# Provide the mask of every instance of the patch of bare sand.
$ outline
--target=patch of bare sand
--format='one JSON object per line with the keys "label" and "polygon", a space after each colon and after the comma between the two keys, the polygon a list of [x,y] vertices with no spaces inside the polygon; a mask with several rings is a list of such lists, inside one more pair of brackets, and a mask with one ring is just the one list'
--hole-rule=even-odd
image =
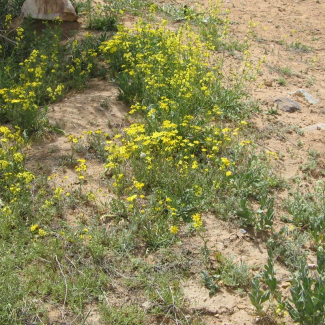
{"label": "patch of bare sand", "polygon": [[[83,135],[84,131],[99,129],[111,136],[128,124],[125,117],[129,108],[121,102],[117,100],[118,90],[114,85],[106,81],[92,80],[88,88],[82,92],[72,93],[70,94],[60,102],[50,105],[48,116],[50,123],[59,127],[66,134],[52,134],[48,137],[34,143],[28,149],[28,154],[27,165],[28,169],[38,174],[42,174],[46,177],[51,176],[51,183],[54,188],[58,186],[62,187],[65,192],[72,193],[80,188],[80,182],[75,167],[78,164],[77,159],[82,158],[86,158],[87,170],[82,188],[84,193],[93,192],[98,200],[102,201],[103,206],[108,205],[113,194],[109,191],[104,175],[104,162],[96,158],[89,154],[85,157],[83,153],[72,153],[71,146],[71,142],[67,136],[71,134],[76,137]],[[91,218],[83,206],[76,204],[69,211],[68,209],[63,217],[70,225],[76,225],[81,219],[88,220]]]}
{"label": "patch of bare sand", "polygon": [[[257,319],[247,294],[234,288],[224,286],[212,296],[209,296],[209,290],[203,286],[203,282],[200,275],[200,271],[204,270],[204,265],[194,264],[193,275],[183,283],[184,294],[188,303],[188,308],[193,312],[199,312],[207,325],[214,324],[230,324],[234,325],[247,324],[254,324]],[[234,262],[239,263],[243,262],[249,266],[254,273],[259,273],[267,262],[268,256],[266,248],[264,235],[255,235],[249,232],[243,234],[241,230],[233,224],[216,218],[214,215],[209,214],[204,217],[205,225],[205,230],[204,237],[207,241],[207,245],[211,254],[210,258],[213,264],[218,264],[214,256],[215,252],[220,252],[223,256],[233,259]],[[183,240],[183,244],[184,248],[188,249],[199,257],[200,251],[203,246],[203,240],[197,236]],[[279,286],[287,282],[290,274],[287,269],[280,264],[276,262],[276,272]]]}

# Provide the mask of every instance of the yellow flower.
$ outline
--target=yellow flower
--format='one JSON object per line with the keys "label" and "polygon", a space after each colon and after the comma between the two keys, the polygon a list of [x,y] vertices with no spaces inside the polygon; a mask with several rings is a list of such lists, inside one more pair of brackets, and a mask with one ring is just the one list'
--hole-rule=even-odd
{"label": "yellow flower", "polygon": [[221,160],[224,165],[227,166],[231,163],[230,162],[227,158],[223,158],[222,156]]}
{"label": "yellow flower", "polygon": [[143,183],[137,182],[139,181],[134,181],[134,187],[136,187],[136,189],[140,191],[145,184]]}
{"label": "yellow flower", "polygon": [[173,234],[177,234],[179,232],[179,228],[176,226],[171,226],[170,228],[170,232]]}
{"label": "yellow flower", "polygon": [[192,216],[193,224],[194,228],[199,228],[201,227],[203,222],[202,221],[201,217],[199,213],[197,213]]}
{"label": "yellow flower", "polygon": [[22,162],[23,160],[24,159],[22,154],[20,153],[15,153],[14,156],[14,161],[18,163],[18,162]]}
{"label": "yellow flower", "polygon": [[197,161],[194,161],[192,164],[192,169],[197,169],[199,166]]}
{"label": "yellow flower", "polygon": [[137,197],[136,193],[135,195],[133,195],[129,197],[126,198],[126,201],[130,202],[134,201]]}
{"label": "yellow flower", "polygon": [[232,172],[231,171],[227,171],[226,174],[227,178],[228,177],[232,175]]}
{"label": "yellow flower", "polygon": [[40,237],[43,237],[47,235],[47,232],[42,229],[39,229],[38,233]]}
{"label": "yellow flower", "polygon": [[35,224],[30,227],[30,231],[33,232],[39,227],[38,224]]}

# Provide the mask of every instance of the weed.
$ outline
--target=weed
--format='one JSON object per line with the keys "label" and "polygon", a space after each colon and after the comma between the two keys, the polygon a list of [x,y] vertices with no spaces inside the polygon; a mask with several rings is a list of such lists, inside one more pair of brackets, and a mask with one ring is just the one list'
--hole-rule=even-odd
{"label": "weed", "polygon": [[210,297],[216,294],[220,287],[217,283],[218,280],[220,280],[220,276],[218,275],[212,275],[211,277],[207,271],[202,271],[201,274],[200,273],[204,285],[208,290],[209,288],[209,295]]}
{"label": "weed", "polygon": [[[268,300],[272,305],[276,300],[277,310],[281,311],[283,310],[290,315],[294,322],[299,322],[300,324],[313,325],[324,323],[324,317],[325,307],[323,298],[324,294],[324,253],[322,248],[317,251],[317,274],[311,275],[307,264],[303,262],[296,272],[292,274],[291,286],[290,290],[291,296],[288,301],[284,300],[280,291],[277,286],[277,282],[274,266],[274,262],[270,253],[268,262],[263,273],[259,277],[255,277],[252,282],[252,290],[249,294],[252,303],[255,307],[259,315],[265,315],[263,304]],[[260,280],[264,283],[268,290],[261,290]]]}
{"label": "weed", "polygon": [[261,199],[264,201],[259,209],[255,213],[249,206],[249,202],[247,198],[242,198],[240,202],[240,206],[238,210],[237,209],[237,214],[239,218],[241,224],[245,226],[254,226],[258,230],[270,229],[273,224],[274,213],[273,206],[273,199],[267,198]]}
{"label": "weed", "polygon": [[271,115],[278,115],[279,113],[277,107],[273,107],[275,108],[269,108],[266,113],[266,114]]}
{"label": "weed", "polygon": [[[275,300],[280,304],[282,303],[282,297],[281,292],[277,290],[277,284],[278,282],[275,276],[274,261],[272,255],[269,250],[269,258],[265,267],[264,271],[260,274],[254,277],[254,278],[251,282],[252,291],[249,293],[249,297],[256,310],[258,314],[263,316],[266,312],[263,308],[264,303],[269,300],[272,302]],[[263,290],[261,288],[261,281],[267,289]]]}
{"label": "weed", "polygon": [[125,13],[126,12],[139,16],[146,15],[146,13],[141,11],[144,9],[150,9],[148,10],[154,13],[156,9],[156,6],[149,0],[122,0],[118,1],[112,0],[104,0],[105,4],[104,8],[109,8],[114,12],[121,14]]}
{"label": "weed", "polygon": [[312,77],[308,77],[306,85],[306,87],[311,87],[315,82],[315,78],[311,76]]}
{"label": "weed", "polygon": [[104,109],[109,110],[111,107],[110,97],[106,98],[105,100],[100,103],[100,107]]}
{"label": "weed", "polygon": [[106,31],[117,31],[117,15],[115,11],[111,7],[107,5],[101,6],[95,6],[92,4],[92,0],[86,0],[86,2],[79,8],[84,10],[87,18],[87,28],[95,30]]}
{"label": "weed", "polygon": [[276,43],[280,45],[285,45],[285,40],[281,39],[279,40],[277,40]]}
{"label": "weed", "polygon": [[196,15],[194,19],[199,28],[199,32],[203,40],[208,43],[209,48],[218,51],[227,51],[233,54],[237,51],[243,52],[248,50],[249,46],[248,41],[240,42],[239,40],[232,37],[229,31],[230,21],[228,17],[221,19],[221,8],[219,3],[214,3],[210,0],[210,4],[207,10],[205,9],[201,9],[204,13]]}
{"label": "weed", "polygon": [[278,79],[278,84],[281,86],[285,86],[286,84],[286,79],[281,77],[281,78]]}
{"label": "weed", "polygon": [[201,272],[201,277],[204,283],[205,287],[210,290],[209,295],[211,296],[215,294],[220,288],[220,284],[222,283],[227,286],[232,287],[244,287],[248,285],[250,277],[249,268],[244,262],[236,263],[231,259],[224,257],[218,250],[214,254],[216,261],[215,265],[213,267],[209,272],[205,270]]}
{"label": "weed", "polygon": [[177,6],[177,7],[173,5],[167,4],[163,4],[162,6],[158,6],[157,10],[158,10],[168,16],[172,17],[172,19],[176,21],[189,20],[195,20],[198,16],[194,8],[187,5]]}
{"label": "weed", "polygon": [[301,194],[298,186],[296,191],[292,192],[292,199],[287,199],[286,206],[287,210],[292,217],[292,221],[295,226],[302,227],[309,229],[310,233],[317,245],[324,245],[323,232],[324,227],[325,229],[324,206],[324,193],[325,187],[323,181],[318,181],[316,185],[315,189],[313,193]]}
{"label": "weed", "polygon": [[304,136],[304,130],[298,126],[296,126],[295,125],[294,130],[299,136]]}
{"label": "weed", "polygon": [[308,46],[303,44],[298,40],[298,41],[292,43],[287,46],[288,49],[293,51],[296,52],[308,53],[312,51],[311,47]]}
{"label": "weed", "polygon": [[278,69],[281,74],[285,76],[288,76],[289,77],[293,75],[293,73],[290,67],[279,67]]}
{"label": "weed", "polygon": [[306,259],[307,255],[307,251],[303,248],[305,244],[309,239],[309,236],[305,234],[301,234],[297,228],[292,226],[290,227],[283,227],[279,233],[273,233],[273,235],[267,242],[267,247],[272,251],[272,255],[291,269],[295,270],[300,267],[301,263]]}
{"label": "weed", "polygon": [[302,264],[299,270],[295,275],[290,289],[291,297],[286,304],[286,307],[290,315],[295,322],[297,322],[308,325],[324,324],[325,305],[323,300],[325,296],[325,275],[324,252],[321,248],[317,253],[317,258],[318,266],[317,270],[318,274],[310,275],[308,266],[306,264]]}
{"label": "weed", "polygon": [[[0,324],[13,324],[61,322],[87,323],[92,305],[100,306],[101,322],[120,324],[143,324],[157,318],[158,323],[197,324],[197,320],[185,314],[181,280],[189,271],[191,265],[184,252],[168,250],[179,246],[183,235],[203,237],[205,211],[215,211],[221,217],[236,220],[239,224],[255,227],[257,231],[273,230],[274,208],[273,190],[281,186],[281,180],[275,177],[269,167],[270,159],[277,159],[276,153],[257,153],[250,139],[250,130],[242,119],[251,112],[243,86],[246,81],[255,80],[258,70],[249,50],[249,37],[254,36],[254,22],[249,23],[247,41],[237,41],[229,31],[230,22],[217,5],[211,5],[205,13],[196,12],[194,7],[183,6],[168,10],[171,15],[185,21],[178,32],[173,32],[163,24],[157,25],[140,22],[132,29],[121,29],[111,40],[106,33],[96,38],[87,33],[84,42],[73,40],[62,43],[58,29],[47,28],[39,37],[28,30],[5,31],[15,43],[9,41],[2,48],[3,59],[0,63],[0,105],[1,121],[21,125],[25,130],[0,126],[0,216],[2,223],[0,230],[0,283],[1,289]],[[62,168],[71,170],[62,179],[56,174],[41,176],[26,170],[24,148],[27,143],[25,134],[49,126],[44,105],[60,99],[71,89],[84,87],[89,77],[98,76],[98,59],[106,59],[101,65],[101,77],[109,69],[120,88],[120,98],[130,103],[130,114],[134,123],[110,137],[101,130],[87,130],[81,135],[68,135],[72,147],[71,154],[60,157]],[[237,263],[217,252],[213,263],[206,241],[202,252],[206,270],[200,273],[205,285],[213,295],[222,284],[239,290],[243,295],[250,278],[249,266],[242,262]],[[89,27],[105,30],[115,29],[117,17],[125,10],[139,14],[149,1],[105,1],[111,9],[92,7],[92,2],[77,3],[78,11],[84,11]],[[289,202],[290,209],[296,209],[318,246],[323,246],[322,193],[321,189],[315,198],[318,203],[305,209],[307,197],[297,195],[298,202]],[[283,254],[293,268],[300,270],[298,265],[303,260],[294,247],[303,248],[303,238],[295,231],[273,235],[270,245],[274,254]],[[276,286],[274,264],[271,257],[262,275],[263,287],[254,278],[252,291],[253,303],[262,314],[265,297],[282,302]],[[244,60],[239,73],[231,72],[227,78],[223,75],[223,60],[218,51],[242,51]],[[87,158],[104,160],[106,179],[100,179],[106,189],[95,189],[88,171],[91,161]],[[150,307],[145,312],[140,300],[123,304],[109,300],[118,286],[124,292],[148,300]],[[301,297],[296,298],[301,277],[297,279],[290,304],[295,318],[302,316]],[[319,300],[318,279],[314,279],[307,291]],[[57,320],[49,319],[48,310],[53,307],[62,310]],[[150,5],[148,19],[154,20],[154,13],[160,6]],[[75,219],[69,227],[63,220],[70,215]],[[312,311],[322,313],[321,305],[315,304]],[[100,106],[109,110],[109,101],[105,100]],[[155,254],[149,266],[143,259],[150,258]],[[286,248],[277,251],[279,243]],[[310,156],[316,159],[316,154],[310,151]],[[25,110],[27,103],[32,111]],[[164,257],[156,261],[160,253]]]}

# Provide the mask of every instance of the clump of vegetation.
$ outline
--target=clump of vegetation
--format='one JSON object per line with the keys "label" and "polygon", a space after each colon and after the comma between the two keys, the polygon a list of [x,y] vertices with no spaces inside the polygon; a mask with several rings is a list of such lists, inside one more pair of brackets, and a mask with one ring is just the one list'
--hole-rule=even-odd
{"label": "clump of vegetation", "polygon": [[308,193],[304,194],[299,191],[299,186],[297,186],[297,190],[292,193],[292,198],[287,200],[286,205],[287,210],[290,215],[291,220],[296,227],[301,227],[307,230],[310,234],[315,242],[316,246],[324,246],[324,236],[323,236],[325,224],[324,211],[324,193],[325,187],[323,181],[317,181],[314,193]]}
{"label": "clump of vegetation", "polygon": [[226,258],[218,251],[214,253],[216,262],[212,270],[207,271],[205,270],[201,272],[201,277],[206,288],[210,290],[209,295],[211,296],[217,293],[217,292],[221,287],[221,283],[229,287],[237,288],[240,287],[244,288],[248,286],[250,278],[250,274],[248,265],[243,262],[236,263],[231,259]]}
{"label": "clump of vegetation", "polygon": [[99,5],[95,5],[91,0],[87,0],[84,2],[80,2],[76,3],[76,7],[78,14],[86,16],[86,24],[87,28],[94,30],[105,31],[105,32],[110,31],[117,31],[117,18],[118,12],[113,8],[109,5],[105,5],[103,6]]}
{"label": "clump of vegetation", "polygon": [[283,227],[279,233],[274,232],[272,237],[267,241],[267,247],[272,251],[272,255],[279,261],[283,263],[287,266],[292,270],[298,269],[303,261],[305,261],[308,254],[304,247],[308,240],[309,240],[309,236],[306,234],[301,234],[298,228],[293,226],[289,227]]}
{"label": "clump of vegetation", "polygon": [[293,50],[291,51],[299,52],[308,53],[312,51],[311,47],[308,46],[303,44],[300,40],[295,41],[297,42],[292,42],[292,43],[288,45],[288,49]]}
{"label": "clump of vegetation", "polygon": [[[19,16],[22,5],[24,2],[24,0],[1,0],[0,3],[0,30],[2,30],[6,29],[7,24],[9,17],[8,19],[9,16],[14,17],[15,17]],[[1,31],[2,38],[0,35],[0,44],[4,44],[2,43],[7,39],[3,37],[3,31]]]}
{"label": "clump of vegetation", "polygon": [[34,40],[30,42],[30,31],[27,25],[27,30],[20,26],[16,31],[15,45],[10,51],[4,50],[2,54],[5,59],[0,62],[1,69],[0,80],[1,85],[0,94],[0,116],[2,123],[9,122],[26,130],[32,131],[39,130],[42,119],[46,114],[46,110],[42,109],[43,106],[63,97],[65,93],[71,89],[75,88],[79,89],[85,86],[88,79],[95,74],[97,63],[96,59],[98,47],[96,39],[90,35],[83,41],[80,42],[76,40],[69,42],[64,45],[60,43],[61,37],[61,31],[59,27],[47,28],[38,36],[34,34]]}
{"label": "clump of vegetation", "polygon": [[[252,280],[252,290],[249,295],[251,302],[255,307],[258,314],[262,316],[267,312],[262,306],[267,302],[273,306],[277,315],[290,315],[293,321],[301,324],[314,325],[324,323],[325,304],[323,299],[325,294],[324,280],[325,273],[324,252],[321,247],[317,252],[317,271],[313,273],[310,272],[307,263],[303,261],[296,272],[292,273],[290,289],[291,297],[287,298],[283,297],[279,289],[274,266],[273,255],[269,252],[269,260],[262,274]],[[262,282],[267,289],[265,291],[260,287]]]}
{"label": "clump of vegetation", "polygon": [[[240,101],[240,94],[224,88],[222,84],[222,76],[218,67],[210,68],[207,62],[210,55],[208,50],[188,25],[175,34],[163,26],[156,27],[140,22],[134,30],[122,30],[110,41],[103,43],[101,49],[120,88],[120,98],[132,104],[130,113],[136,116],[140,122],[135,123],[109,141],[106,150],[108,154],[106,168],[107,172],[113,176],[112,183],[124,206],[124,210],[144,220],[155,219],[144,227],[149,227],[151,235],[158,232],[164,234],[170,225],[177,225],[181,221],[190,221],[194,214],[206,210],[219,197],[218,205],[224,205],[222,193],[233,191],[236,186],[242,189],[252,180],[250,194],[258,183],[250,167],[250,174],[245,177],[239,170],[243,164],[253,166],[252,160],[260,161],[258,156],[245,161],[243,154],[251,141],[243,140],[236,146],[234,142],[240,131],[248,123],[241,121],[235,129],[221,126],[223,118],[238,117],[238,106],[242,105]],[[259,222],[265,214],[260,214],[248,224],[254,225],[260,223],[260,229],[271,226],[273,214],[271,208],[266,217],[266,222]],[[248,193],[238,191],[238,201],[249,199]],[[262,209],[270,205],[265,196],[263,205]],[[239,219],[243,220],[242,215],[238,212]],[[133,182],[125,181],[133,178]],[[273,187],[269,182],[268,187]]]}

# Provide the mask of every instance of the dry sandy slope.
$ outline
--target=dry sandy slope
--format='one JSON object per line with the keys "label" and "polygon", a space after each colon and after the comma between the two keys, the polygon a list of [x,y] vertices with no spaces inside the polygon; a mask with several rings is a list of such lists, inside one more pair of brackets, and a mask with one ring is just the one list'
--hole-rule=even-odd
{"label": "dry sandy slope", "polygon": [[[258,58],[265,55],[267,61],[256,83],[250,86],[250,94],[261,102],[262,113],[251,118],[258,133],[263,135],[257,140],[260,145],[280,153],[281,159],[276,167],[280,175],[287,179],[301,173],[301,167],[307,160],[309,149],[315,149],[320,153],[318,169],[323,169],[325,160],[325,130],[316,128],[306,129],[303,136],[299,134],[305,127],[325,122],[325,72],[325,21],[323,17],[325,10],[325,2],[313,0],[297,1],[250,0],[242,1],[226,0],[224,6],[231,10],[230,17],[234,33],[239,37],[245,37],[248,22],[251,18],[258,23],[252,45],[253,57]],[[105,132],[112,134],[116,130],[121,129],[126,123],[125,118],[127,107],[116,100],[117,88],[107,81],[93,81],[88,89],[81,93],[71,94],[61,102],[50,106],[49,115],[50,121],[57,124],[68,134],[80,135],[85,130],[101,128]],[[256,320],[247,296],[241,297],[237,291],[224,288],[213,297],[209,297],[208,290],[204,288],[198,274],[194,274],[192,278],[184,283],[184,290],[190,309],[202,312],[205,324],[254,324]],[[225,256],[233,255],[238,261],[242,260],[257,271],[262,268],[267,259],[267,254],[263,239],[243,234],[232,226],[215,218],[215,216],[209,215],[205,218],[206,233],[211,251],[220,250]],[[70,146],[67,137],[57,135],[51,142],[37,143],[31,148],[30,159],[36,169],[38,162],[47,168],[51,175],[59,170],[58,156],[68,154]],[[287,113],[279,111],[277,115],[265,115],[274,107],[273,98],[280,95],[295,99],[301,106],[301,112]],[[316,105],[310,105],[301,97],[297,97],[288,94],[302,87],[321,101]],[[194,254],[199,254],[202,243],[199,238],[184,240],[184,245]],[[308,53],[291,50],[286,46],[296,42],[309,46],[313,49]],[[93,178],[100,178],[101,164],[93,164]],[[288,275],[285,269],[278,265],[280,281],[285,281]],[[303,184],[307,192],[314,182],[314,177],[304,180]],[[111,98],[109,109],[103,109],[100,105],[107,97]],[[279,68],[290,68],[292,75],[280,75]],[[286,85],[282,86],[277,83],[280,77],[286,78]],[[315,177],[320,178],[321,174],[316,172]],[[187,1],[177,1],[183,4]],[[300,140],[303,146],[298,146]]]}

